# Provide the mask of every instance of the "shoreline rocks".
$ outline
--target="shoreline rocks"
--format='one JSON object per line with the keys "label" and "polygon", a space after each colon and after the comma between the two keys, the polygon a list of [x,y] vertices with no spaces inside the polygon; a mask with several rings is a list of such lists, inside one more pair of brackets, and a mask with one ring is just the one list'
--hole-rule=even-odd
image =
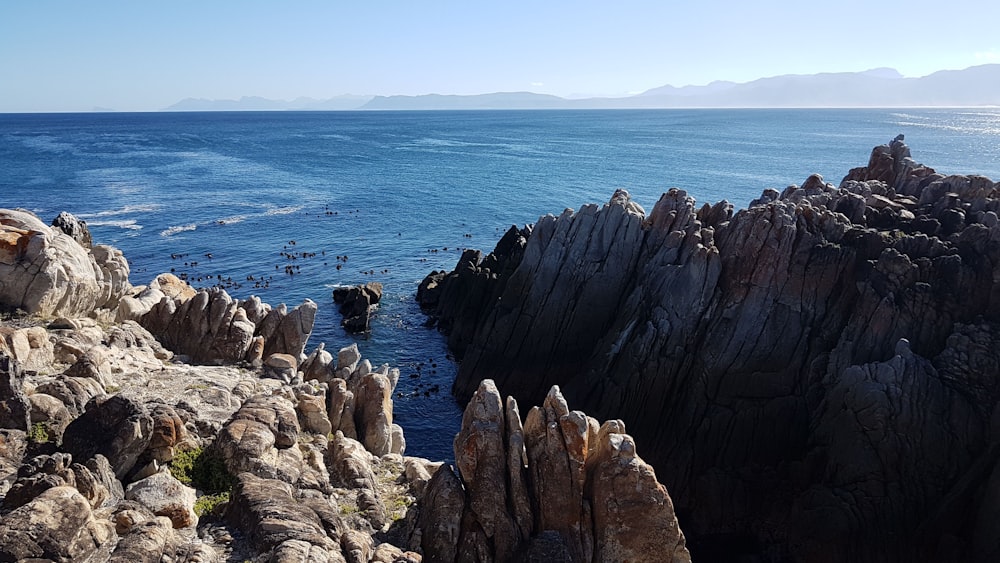
{"label": "shoreline rocks", "polygon": [[993,452],[1000,358],[992,344],[1000,335],[1000,185],[980,176],[946,176],[915,162],[901,138],[875,148],[867,166],[852,170],[837,187],[813,174],[800,186],[767,191],[739,213],[726,201],[700,207],[680,189],[664,193],[648,215],[622,190],[606,204],[545,216],[515,239],[513,228],[490,256],[468,250],[451,273],[432,272],[420,286],[421,300],[462,361],[453,391],[461,399],[470,398],[485,378],[523,403],[540,403],[551,386],[558,385],[568,400],[600,418],[622,418],[671,492],[694,556],[715,560],[747,558],[810,560],[990,560],[1000,554],[984,534],[991,527],[971,516],[963,525],[944,525],[944,514],[991,514],[989,475],[998,464]]}

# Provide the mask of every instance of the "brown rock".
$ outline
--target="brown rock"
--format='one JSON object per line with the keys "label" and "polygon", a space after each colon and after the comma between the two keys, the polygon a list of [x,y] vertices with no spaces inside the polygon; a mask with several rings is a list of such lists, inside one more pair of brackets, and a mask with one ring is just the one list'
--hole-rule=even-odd
{"label": "brown rock", "polygon": [[657,481],[653,469],[636,456],[634,440],[626,434],[616,433],[606,425],[602,429],[593,459],[588,460],[587,495],[593,508],[595,544],[594,561],[645,561],[654,560],[679,563],[690,563],[691,557],[686,548],[684,536],[679,527],[671,499],[665,487]]}
{"label": "brown rock", "polygon": [[296,375],[298,362],[294,357],[288,354],[282,354],[277,353],[269,355],[264,364],[264,375],[280,380],[289,384]]}
{"label": "brown rock", "polygon": [[[508,454],[504,439],[507,426],[504,409],[499,393],[491,380],[483,382],[465,409],[462,426],[454,442],[456,466],[466,486],[466,508],[462,524],[463,530],[481,530],[483,545],[469,545],[465,542],[459,546],[459,551],[480,552],[492,547],[491,559],[501,561],[510,560],[522,538],[516,529],[514,520],[508,512]],[[514,476],[524,478],[520,473]],[[523,490],[523,482],[518,485]]]}
{"label": "brown rock", "polygon": [[420,547],[428,561],[439,561],[443,563],[454,563],[458,556],[458,546],[462,532],[462,515],[465,509],[465,495],[461,480],[454,472],[450,466],[444,465],[437,470],[428,484],[421,508],[417,526],[420,531]]}
{"label": "brown rock", "polygon": [[261,551],[268,551],[288,540],[302,541],[327,551],[337,550],[340,546],[327,536],[322,521],[316,513],[303,503],[296,500],[291,486],[281,481],[260,478],[248,473],[238,475],[238,482],[226,512],[226,519],[245,533],[252,544]]}
{"label": "brown rock", "polygon": [[368,450],[378,457],[391,452],[392,440],[392,412],[393,404],[391,399],[392,387],[387,377],[378,373],[369,373],[362,377],[356,394],[354,420],[360,439]]}

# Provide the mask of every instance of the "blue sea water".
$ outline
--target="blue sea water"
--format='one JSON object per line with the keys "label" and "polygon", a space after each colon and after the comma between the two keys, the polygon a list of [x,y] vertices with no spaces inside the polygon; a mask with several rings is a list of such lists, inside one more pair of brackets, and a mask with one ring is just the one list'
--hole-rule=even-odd
{"label": "blue sea water", "polygon": [[[945,173],[977,173],[1000,179],[1000,109],[838,110],[690,110],[39,114],[0,114],[0,207],[27,207],[48,222],[63,209],[87,220],[96,241],[121,247],[132,265],[132,284],[144,284],[165,270],[186,275],[197,287],[223,283],[237,299],[255,294],[274,305],[312,299],[321,307],[309,348],[322,341],[332,352],[356,339],[366,359],[402,368],[394,411],[408,438],[410,454],[448,460],[462,411],[448,393],[455,371],[440,335],[428,327],[413,298],[417,283],[432,269],[452,269],[463,247],[489,250],[509,225],[534,222],[539,215],[608,199],[616,188],[624,187],[648,210],[666,189],[679,186],[703,203],[726,199],[742,208],[765,188],[782,188],[817,172],[836,184],[850,168],[866,164],[871,148],[903,132],[916,160]],[[345,335],[330,295],[334,286],[383,281],[386,295],[368,337]]]}

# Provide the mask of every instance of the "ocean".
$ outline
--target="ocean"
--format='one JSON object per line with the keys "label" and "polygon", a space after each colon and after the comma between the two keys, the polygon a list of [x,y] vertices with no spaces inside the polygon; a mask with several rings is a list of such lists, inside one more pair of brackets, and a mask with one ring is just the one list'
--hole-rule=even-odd
{"label": "ocean", "polygon": [[[490,250],[509,225],[531,223],[541,215],[608,199],[617,188],[626,188],[646,210],[671,186],[684,189],[701,203],[725,199],[742,209],[765,188],[783,188],[818,172],[835,185],[852,168],[866,164],[872,147],[903,133],[915,159],[943,173],[982,174],[1000,180],[1000,109],[664,110],[514,111],[0,114],[0,207],[26,207],[48,222],[64,209],[87,221],[96,242],[121,247],[132,266],[131,283],[144,285],[163,271],[184,275],[196,286],[222,285],[237,299],[258,294],[266,303],[295,305],[308,297],[319,304],[319,313],[307,352],[323,341],[331,352],[356,341],[365,358],[402,369],[395,399],[395,419],[406,431],[408,454],[449,460],[462,411],[448,392],[456,370],[439,333],[428,327],[413,297],[418,283],[429,271],[453,268],[463,248]],[[368,336],[345,334],[331,297],[333,287],[381,281],[386,291]]]}

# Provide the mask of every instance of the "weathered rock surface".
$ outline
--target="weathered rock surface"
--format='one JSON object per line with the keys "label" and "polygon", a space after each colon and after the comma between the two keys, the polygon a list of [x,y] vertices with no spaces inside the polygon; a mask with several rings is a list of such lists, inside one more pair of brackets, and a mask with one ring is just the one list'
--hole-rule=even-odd
{"label": "weathered rock surface", "polygon": [[4,354],[0,354],[0,428],[27,431],[31,425],[30,416],[30,404],[23,391],[24,377],[21,368],[16,361]]}
{"label": "weathered rock surface", "polygon": [[148,508],[157,516],[163,516],[169,519],[174,528],[184,528],[194,526],[198,523],[198,517],[194,510],[196,495],[195,490],[184,485],[165,470],[130,484],[125,491],[125,499],[137,501]]}
{"label": "weathered rock surface", "polygon": [[[669,488],[695,555],[723,561],[752,556],[770,560],[989,560],[998,553],[995,527],[979,519],[995,513],[996,424],[1000,328],[1000,185],[980,176],[945,176],[915,162],[901,139],[875,149],[867,166],[851,171],[838,188],[814,176],[781,192],[769,190],[737,214],[727,202],[699,207],[679,189],[664,193],[648,215],[620,190],[607,204],[540,218],[531,230],[511,230],[489,257],[466,253],[453,273],[434,273],[421,284],[421,301],[449,334],[449,343],[462,360],[454,391],[467,399],[485,378],[522,402],[541,403],[549,386],[559,385],[569,400],[601,418],[621,418]],[[576,420],[569,430],[580,436],[583,421]],[[563,536],[576,558],[575,538]]]}
{"label": "weathered rock surface", "polygon": [[35,560],[42,559],[65,562],[86,560],[102,550],[110,551],[116,536],[114,528],[108,521],[95,519],[89,503],[75,488],[68,486],[57,486],[46,490],[26,504],[14,510],[0,518],[0,560],[7,561]]}
{"label": "weathered rock surface", "polygon": [[83,247],[90,250],[93,246],[92,237],[87,226],[86,221],[82,220],[65,211],[59,213],[50,225],[69,236]]}
{"label": "weathered rock surface", "polygon": [[[310,300],[289,312],[283,305],[273,309],[256,298],[236,302],[220,290],[198,291],[168,273],[117,300],[117,311],[98,311],[83,304],[52,320],[15,313],[0,328],[0,459],[0,560],[41,559],[64,561],[207,561],[238,560],[305,561],[419,561],[419,557],[387,542],[407,538],[413,522],[404,518],[416,499],[401,456],[405,443],[400,426],[392,425],[392,393],[400,371],[362,360],[356,346],[341,350],[337,363],[321,344],[308,358],[304,352],[317,309]],[[34,234],[11,231],[3,224],[3,263],[16,263]],[[35,273],[20,270],[0,284],[22,284]],[[359,435],[379,454],[336,431]],[[54,257],[56,269],[66,270],[70,255]],[[226,497],[233,473],[240,475],[238,486]],[[328,412],[339,396],[334,428]],[[430,461],[413,459],[411,466],[434,467]],[[190,365],[190,359],[202,364],[240,364],[235,366]],[[334,431],[341,441],[332,447],[330,436]],[[363,399],[355,413],[355,393]],[[183,355],[177,358],[163,343]]]}
{"label": "weathered rock surface", "polygon": [[354,333],[366,332],[370,330],[371,315],[382,297],[382,284],[378,282],[370,282],[362,285],[336,288],[333,292],[333,301],[339,305],[338,309],[343,318],[341,323],[345,330]]}
{"label": "weathered rock surface", "polygon": [[493,381],[484,380],[466,408],[461,431],[455,439],[456,474],[448,467],[440,467],[428,484],[418,519],[419,541],[425,557],[433,561],[475,561],[560,560],[581,562],[604,561],[652,561],[687,562],[691,561],[667,490],[657,481],[652,468],[636,456],[634,440],[624,432],[622,421],[608,421],[602,426],[579,411],[570,411],[556,386],[549,392],[543,406],[531,408],[523,427],[513,398],[504,403]]}
{"label": "weathered rock surface", "polygon": [[49,316],[83,316],[97,309],[114,309],[131,287],[128,281],[129,267],[121,252],[108,246],[98,245],[89,250],[61,230],[48,227],[36,216],[25,210],[0,209],[0,308],[11,311],[20,309],[28,313]]}
{"label": "weathered rock surface", "polygon": [[[171,351],[189,356],[192,362],[202,364],[221,364],[259,360],[275,354],[290,354],[298,363],[305,360],[304,350],[314,323],[317,305],[308,299],[289,312],[283,304],[273,309],[254,298],[242,302],[229,296],[225,289],[213,288],[192,293],[182,281],[161,276],[155,285],[158,292],[147,299],[160,295],[161,299],[144,313],[141,296],[127,303],[134,316],[141,312],[138,321]],[[254,346],[255,338],[261,338],[262,350]]]}
{"label": "weathered rock surface", "polygon": [[114,470],[116,477],[122,479],[132,470],[140,456],[147,449],[152,437],[153,419],[143,405],[122,395],[96,397],[88,402],[85,412],[68,425],[64,433],[62,447],[76,459],[87,460],[99,454],[107,458]]}

